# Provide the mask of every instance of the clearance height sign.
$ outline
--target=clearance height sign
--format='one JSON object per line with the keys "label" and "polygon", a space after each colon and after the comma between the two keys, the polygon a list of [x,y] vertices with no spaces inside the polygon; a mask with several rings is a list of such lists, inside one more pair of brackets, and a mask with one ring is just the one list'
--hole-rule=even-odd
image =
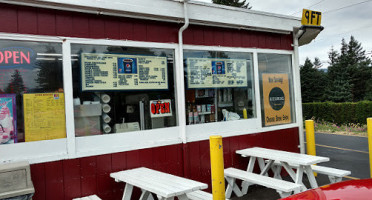
{"label": "clearance height sign", "polygon": [[265,126],[290,123],[291,121],[291,110],[289,94],[289,87],[288,74],[262,74],[263,85],[264,111],[265,122]]}

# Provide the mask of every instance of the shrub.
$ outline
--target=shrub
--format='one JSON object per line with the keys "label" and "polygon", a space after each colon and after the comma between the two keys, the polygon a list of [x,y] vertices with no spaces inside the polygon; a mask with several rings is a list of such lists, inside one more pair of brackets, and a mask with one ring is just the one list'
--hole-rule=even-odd
{"label": "shrub", "polygon": [[326,102],[303,103],[303,115],[304,119],[310,119],[312,118],[319,121],[325,121],[335,123],[339,125],[353,123],[358,124],[366,124],[366,120],[368,117],[372,117],[372,101],[361,101],[353,103],[349,102],[342,103]]}

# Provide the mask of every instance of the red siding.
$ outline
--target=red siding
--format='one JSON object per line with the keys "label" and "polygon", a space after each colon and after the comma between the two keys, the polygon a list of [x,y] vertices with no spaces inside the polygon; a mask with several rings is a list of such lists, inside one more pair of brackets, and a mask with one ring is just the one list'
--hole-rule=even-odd
{"label": "red siding", "polygon": [[[209,140],[202,141],[145,149],[74,159],[37,164],[31,165],[32,180],[36,191],[34,198],[36,200],[62,199],[67,200],[78,197],[96,194],[105,200],[117,200],[121,199],[124,187],[124,183],[116,183],[109,175],[109,173],[143,166],[180,176],[182,176],[209,184],[210,191],[210,165]],[[223,138],[225,167],[233,167],[244,169],[247,167],[248,159],[243,158],[235,153],[236,150],[256,146],[266,147],[276,149],[298,152],[298,128],[294,128],[268,132]],[[134,194],[139,196],[140,190],[136,189]]]}
{"label": "red siding", "polygon": [[[170,43],[178,43],[178,31],[181,25],[174,23],[159,22],[125,18],[113,17],[54,10],[9,5],[0,3],[0,32],[57,36],[77,37],[86,38],[104,38],[124,40],[129,40]],[[184,43],[194,45],[205,45],[218,46],[237,47],[260,48],[275,49],[292,50],[292,39],[291,35],[286,35],[253,31],[242,30],[203,26],[191,25],[184,33]]]}

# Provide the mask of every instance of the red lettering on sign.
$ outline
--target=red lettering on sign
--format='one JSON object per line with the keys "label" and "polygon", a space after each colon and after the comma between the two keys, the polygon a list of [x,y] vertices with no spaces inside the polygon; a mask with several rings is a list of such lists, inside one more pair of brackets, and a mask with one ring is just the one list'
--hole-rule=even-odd
{"label": "red lettering on sign", "polygon": [[154,104],[151,104],[151,110],[152,114],[156,114],[156,109]]}
{"label": "red lettering on sign", "polygon": [[12,53],[10,51],[6,51],[4,52],[5,54],[5,63],[8,64],[9,57],[10,59],[12,57]]}
{"label": "red lettering on sign", "polygon": [[4,58],[4,56],[2,52],[0,52],[0,63],[2,63]]}
{"label": "red lettering on sign", "polygon": [[27,57],[24,52],[20,52],[21,58],[21,63],[23,64],[24,59],[28,64],[30,64],[30,52],[27,52]]}
{"label": "red lettering on sign", "polygon": [[165,109],[165,113],[170,113],[170,103],[168,102],[166,103],[164,103]]}
{"label": "red lettering on sign", "polygon": [[164,108],[164,104],[162,104],[164,103],[160,104],[161,110],[162,115],[165,111]]}
{"label": "red lettering on sign", "polygon": [[156,114],[159,114],[160,112],[159,113],[160,105],[158,104],[156,104]]}
{"label": "red lettering on sign", "polygon": [[13,63],[15,64],[19,64],[19,61],[17,60],[19,57],[19,52],[17,51],[13,51]]}

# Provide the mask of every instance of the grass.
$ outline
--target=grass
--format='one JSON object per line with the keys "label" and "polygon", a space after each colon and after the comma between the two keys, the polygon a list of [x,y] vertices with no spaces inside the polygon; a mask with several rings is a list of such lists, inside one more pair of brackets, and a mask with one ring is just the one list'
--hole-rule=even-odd
{"label": "grass", "polygon": [[314,121],[314,124],[315,132],[328,133],[334,134],[351,135],[363,136],[367,136],[367,125],[350,123],[342,125],[337,125],[333,123],[324,121]]}

